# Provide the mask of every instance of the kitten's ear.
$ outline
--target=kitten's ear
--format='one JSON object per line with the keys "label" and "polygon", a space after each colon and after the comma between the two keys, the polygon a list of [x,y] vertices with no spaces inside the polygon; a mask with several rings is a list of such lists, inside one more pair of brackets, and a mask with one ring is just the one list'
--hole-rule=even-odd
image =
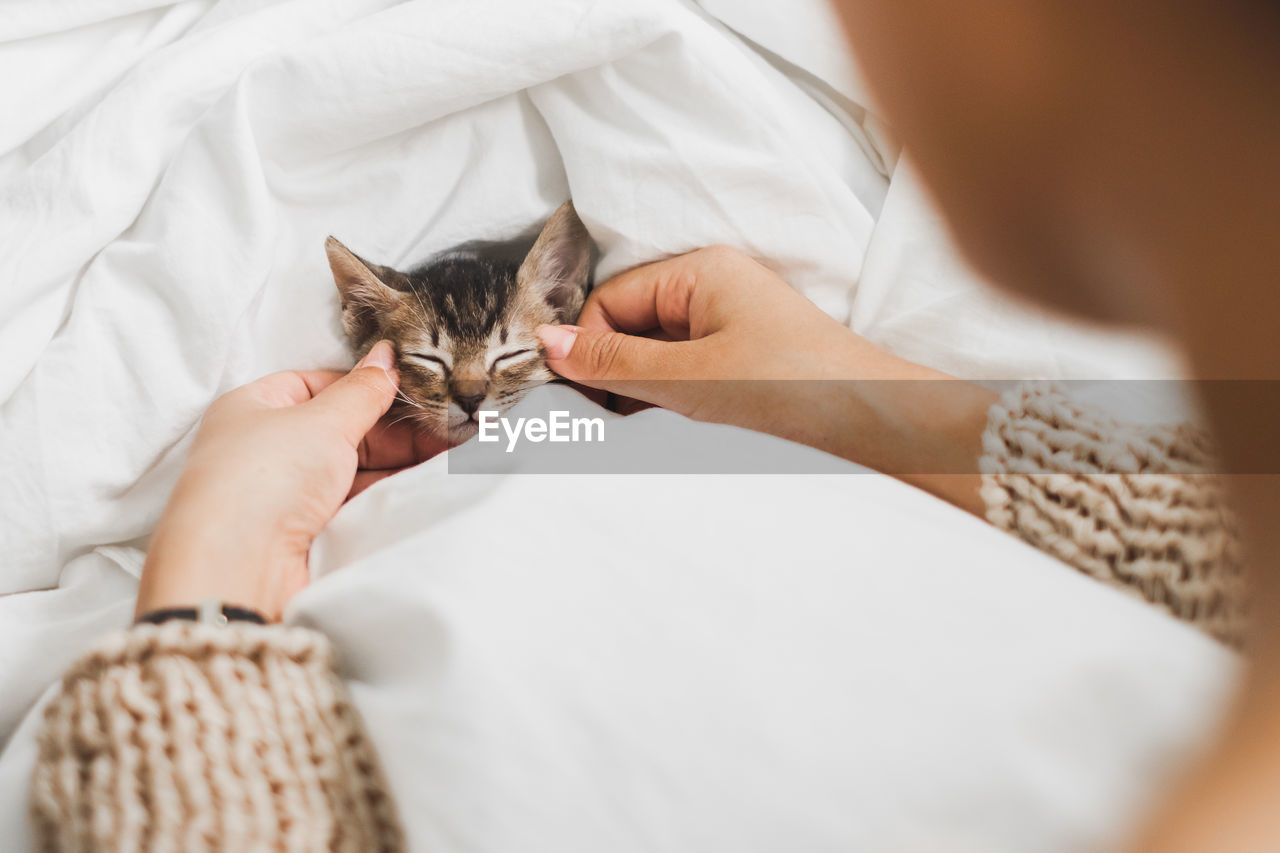
{"label": "kitten's ear", "polygon": [[517,280],[521,289],[532,288],[555,310],[558,322],[571,323],[576,320],[585,300],[589,284],[591,239],[570,200],[560,207],[547,222],[529,254],[518,271]]}
{"label": "kitten's ear", "polygon": [[398,293],[381,280],[372,266],[353,253],[334,237],[330,236],[325,243],[328,259],[341,300],[343,326],[352,344],[359,347],[379,330],[379,317],[394,307],[399,298]]}

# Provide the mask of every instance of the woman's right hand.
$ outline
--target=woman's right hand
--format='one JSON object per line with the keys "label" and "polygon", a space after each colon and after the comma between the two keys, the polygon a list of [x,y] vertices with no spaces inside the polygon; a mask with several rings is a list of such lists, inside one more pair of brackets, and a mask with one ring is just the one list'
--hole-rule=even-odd
{"label": "woman's right hand", "polygon": [[[977,462],[988,409],[996,395],[980,387],[950,379],[947,375],[897,357],[877,347],[829,317],[770,270],[735,249],[713,247],[630,270],[593,290],[575,326],[543,326],[539,331],[551,369],[571,381],[658,405],[697,420],[735,425],[788,438],[904,478],[977,512]],[[967,479],[936,488],[936,475],[962,475]]]}
{"label": "woman's right hand", "polygon": [[944,378],[941,374],[899,359],[872,345],[826,315],[770,270],[736,249],[713,247],[629,270],[592,291],[576,326],[543,327],[540,331],[552,369],[564,377],[591,387],[637,396],[694,418],[721,420],[694,388],[680,384],[683,380],[807,380],[871,378]]}

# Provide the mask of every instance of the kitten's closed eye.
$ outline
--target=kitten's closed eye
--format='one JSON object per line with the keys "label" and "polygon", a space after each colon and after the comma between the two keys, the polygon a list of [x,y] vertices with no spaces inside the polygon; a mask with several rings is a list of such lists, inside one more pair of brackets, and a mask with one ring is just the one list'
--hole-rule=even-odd
{"label": "kitten's closed eye", "polygon": [[508,363],[523,356],[527,356],[536,352],[535,348],[529,347],[504,353],[496,357],[489,366],[491,371],[498,368],[504,364],[504,362]]}
{"label": "kitten's closed eye", "polygon": [[446,372],[450,369],[450,365],[441,357],[434,355],[415,352],[405,352],[402,356],[427,362],[438,367]]}

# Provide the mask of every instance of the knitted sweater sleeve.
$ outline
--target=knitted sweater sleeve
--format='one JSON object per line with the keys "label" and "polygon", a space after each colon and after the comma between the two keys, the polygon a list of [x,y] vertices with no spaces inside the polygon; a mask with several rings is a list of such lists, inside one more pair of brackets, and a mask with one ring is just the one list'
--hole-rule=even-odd
{"label": "knitted sweater sleeve", "polygon": [[1242,645],[1246,622],[1244,578],[1235,526],[1227,508],[1220,479],[1212,475],[1212,451],[1205,433],[1189,425],[1151,427],[1120,423],[1099,411],[1073,402],[1058,386],[1024,385],[1005,394],[991,410],[983,441],[981,492],[988,520],[1092,577],[1140,597],[1231,645]]}
{"label": "knitted sweater sleeve", "polygon": [[31,795],[32,824],[43,851],[235,850],[387,851],[404,849],[401,830],[371,743],[334,669],[332,652],[323,635],[305,629],[237,624],[222,628],[173,621],[160,626],[138,625],[104,638],[67,671],[43,718]]}

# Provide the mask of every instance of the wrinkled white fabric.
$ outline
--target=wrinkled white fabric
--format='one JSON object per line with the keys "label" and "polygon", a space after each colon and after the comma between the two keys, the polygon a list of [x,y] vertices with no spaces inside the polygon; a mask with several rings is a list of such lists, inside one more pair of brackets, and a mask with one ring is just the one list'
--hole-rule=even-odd
{"label": "wrinkled white fabric", "polygon": [[[0,71],[11,84],[0,95],[0,472],[0,738],[6,737],[79,647],[126,617],[133,576],[202,410],[222,391],[277,368],[348,365],[321,243],[329,233],[376,261],[407,264],[464,241],[523,234],[571,194],[601,251],[598,279],[637,263],[717,242],[757,254],[828,313],[902,354],[972,378],[1161,376],[1171,370],[1160,351],[1015,310],[965,272],[849,65],[821,0],[794,3],[548,0],[183,0],[15,0],[0,6]],[[1039,831],[1052,841],[1100,837],[1134,804],[1140,773],[1186,746],[1226,685],[1228,658],[1196,635],[1068,576],[973,521],[880,477],[703,479],[444,477],[443,462],[386,482],[343,513],[322,554],[327,571],[372,553],[363,570],[333,571],[301,600],[296,614],[335,634],[384,752],[410,805],[413,839],[447,849],[510,849],[524,821],[550,821],[575,802],[580,826],[558,819],[560,849],[626,849],[620,840],[703,850],[722,837],[747,850],[783,839],[888,850],[954,826],[951,799],[970,787],[974,849],[1009,849]],[[0,829],[19,840],[31,718],[0,759]],[[396,541],[469,570],[459,609],[438,620],[440,574],[396,568]],[[449,795],[444,776],[418,779],[407,758],[443,752],[455,777],[466,764],[479,775]],[[527,621],[484,616],[485,590],[531,596]],[[458,663],[447,691],[412,667],[382,680],[416,656]],[[519,643],[562,670],[498,665]],[[993,787],[949,769],[973,760],[981,741]],[[677,805],[702,782],[718,793],[698,816]],[[715,441],[715,428],[678,423],[691,444]],[[849,720],[857,696],[876,696],[877,710]],[[573,543],[612,556],[598,564],[574,556]],[[650,419],[622,426],[640,443]],[[652,648],[630,639],[658,632],[667,639]],[[540,799],[504,807],[519,788]],[[1026,809],[1001,798],[1028,789]],[[436,509],[404,517],[422,500]]]}

